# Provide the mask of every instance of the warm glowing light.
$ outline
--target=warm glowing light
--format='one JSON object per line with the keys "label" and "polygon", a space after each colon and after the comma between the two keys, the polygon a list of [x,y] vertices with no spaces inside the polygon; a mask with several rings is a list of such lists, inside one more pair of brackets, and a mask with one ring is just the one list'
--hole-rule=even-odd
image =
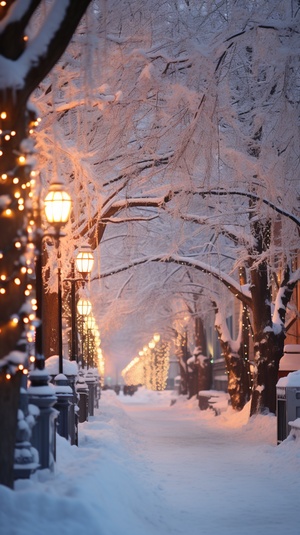
{"label": "warm glowing light", "polygon": [[33,362],[31,363],[35,362],[35,356],[33,355],[32,354],[29,358],[30,362]]}
{"label": "warm glowing light", "polygon": [[20,278],[17,277],[14,279],[14,283],[17,285],[21,285],[21,281]]}
{"label": "warm glowing light", "polygon": [[61,183],[53,183],[50,187],[49,193],[47,195],[44,202],[45,206],[45,213],[47,221],[52,225],[60,226],[64,224],[68,221],[70,215],[71,209],[71,198],[68,193],[64,191]]}
{"label": "warm glowing light", "polygon": [[91,273],[93,267],[94,261],[93,252],[91,248],[88,244],[85,244],[80,248],[75,260],[76,262],[76,267],[79,273],[80,273],[84,276],[87,276],[87,274]]}
{"label": "warm glowing light", "polygon": [[7,118],[7,114],[4,110],[0,115],[1,119],[6,119]]}
{"label": "warm glowing light", "polygon": [[92,305],[90,301],[87,299],[80,298],[77,304],[77,310],[80,315],[84,316],[88,316],[90,313],[92,309]]}
{"label": "warm glowing light", "polygon": [[19,163],[19,164],[24,165],[26,162],[26,157],[23,155],[21,155],[21,157],[20,155],[18,159]]}
{"label": "warm glowing light", "polygon": [[11,374],[7,373],[6,375],[6,379],[9,380],[11,379]]}

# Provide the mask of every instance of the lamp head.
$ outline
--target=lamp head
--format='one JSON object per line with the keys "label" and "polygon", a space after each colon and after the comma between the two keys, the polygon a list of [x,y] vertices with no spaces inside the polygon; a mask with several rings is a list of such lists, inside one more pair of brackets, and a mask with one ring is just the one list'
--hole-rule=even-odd
{"label": "lamp head", "polygon": [[66,224],[69,219],[71,210],[71,205],[72,203],[71,198],[67,192],[63,188],[62,182],[51,183],[48,193],[45,198],[44,203],[44,209],[46,218],[49,224],[53,226],[57,229],[59,229]]}
{"label": "lamp head", "polygon": [[87,299],[80,298],[77,304],[77,309],[78,313],[82,316],[88,316],[90,313],[92,309],[92,307],[91,302]]}
{"label": "lamp head", "polygon": [[75,259],[77,271],[85,278],[87,278],[87,275],[91,273],[94,263],[94,259],[93,252],[91,248],[88,244],[83,244],[80,248]]}

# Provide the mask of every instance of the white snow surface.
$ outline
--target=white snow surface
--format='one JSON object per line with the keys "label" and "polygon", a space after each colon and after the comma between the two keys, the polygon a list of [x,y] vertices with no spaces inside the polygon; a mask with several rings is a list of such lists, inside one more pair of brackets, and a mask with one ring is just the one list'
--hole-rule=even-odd
{"label": "white snow surface", "polygon": [[[276,418],[272,416],[257,416],[248,421],[249,406],[237,415],[230,407],[218,417],[211,410],[199,411],[196,400],[188,400],[169,391],[159,393],[140,389],[134,396],[118,396],[112,391],[103,391],[99,407],[89,421],[79,425],[79,447],[72,446],[63,438],[57,437],[57,461],[54,475],[47,470],[37,472],[28,480],[17,480],[14,491],[0,486],[0,517],[1,535],[80,535],[84,532],[88,535],[225,535],[298,535],[300,522],[299,493],[300,441],[289,438],[280,445],[276,446]],[[171,406],[173,398],[177,402]]]}

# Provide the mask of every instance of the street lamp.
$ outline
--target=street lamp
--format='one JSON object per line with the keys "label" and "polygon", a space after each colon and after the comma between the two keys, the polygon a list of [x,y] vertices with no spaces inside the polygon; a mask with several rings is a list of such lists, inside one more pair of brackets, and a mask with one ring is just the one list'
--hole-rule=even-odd
{"label": "street lamp", "polygon": [[62,299],[61,276],[61,254],[59,245],[61,234],[60,232],[62,227],[66,224],[69,219],[71,208],[71,199],[68,193],[63,188],[62,182],[51,183],[49,191],[44,200],[44,210],[47,221],[55,230],[55,239],[57,252],[58,270],[58,284],[57,288],[58,298],[58,336],[59,358],[59,373],[63,373],[62,335]]}
{"label": "street lamp", "polygon": [[80,298],[77,304],[77,309],[78,313],[82,316],[88,316],[90,313],[92,309],[92,307],[91,303],[88,299]]}
{"label": "street lamp", "polygon": [[[79,250],[76,256],[75,261],[73,259],[71,262],[71,278],[64,279],[64,282],[71,282],[71,359],[78,361],[78,355],[77,330],[76,297],[76,283],[80,283],[84,286],[88,276],[91,272],[93,267],[94,261],[93,251],[89,246],[85,244]],[[77,270],[81,276],[81,278],[75,278],[75,263]]]}
{"label": "street lamp", "polygon": [[85,280],[91,272],[94,264],[94,259],[93,252],[91,248],[88,244],[83,244],[79,250],[75,259],[77,271],[81,274]]}
{"label": "street lamp", "polygon": [[48,193],[45,198],[44,203],[44,209],[46,218],[49,224],[51,224],[56,230],[58,239],[60,236],[60,230],[68,221],[70,216],[71,208],[72,203],[71,198],[67,192],[63,188],[63,184],[59,182],[51,183]]}
{"label": "street lamp", "polygon": [[90,301],[89,300],[84,298],[80,298],[77,304],[77,311],[81,317],[81,349],[82,357],[81,355],[82,360],[81,365],[83,369],[84,367],[84,337],[84,330],[85,318],[90,314],[92,309],[92,305]]}
{"label": "street lamp", "polygon": [[92,314],[85,317],[85,327],[87,334],[87,345],[86,343],[87,351],[87,369],[89,369],[89,367],[93,367],[91,362],[91,352],[92,354],[91,348],[93,337],[93,333],[96,326],[96,322],[95,318]]}

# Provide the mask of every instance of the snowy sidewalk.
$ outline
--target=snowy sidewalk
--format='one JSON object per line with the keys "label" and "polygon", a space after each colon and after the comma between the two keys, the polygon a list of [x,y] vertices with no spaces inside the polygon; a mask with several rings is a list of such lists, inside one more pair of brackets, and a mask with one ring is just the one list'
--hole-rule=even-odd
{"label": "snowy sidewalk", "polygon": [[276,447],[276,421],[274,417],[257,417],[254,422],[243,427],[243,421],[247,422],[247,414],[234,414],[229,410],[227,415],[215,417],[211,411],[199,413],[194,402],[181,401],[171,408],[135,405],[133,399],[127,410],[134,422],[142,438],[144,454],[152,469],[151,482],[161,493],[161,504],[164,508],[162,520],[166,527],[165,531],[161,530],[160,534],[219,535],[271,535],[287,533],[294,535],[299,535],[300,515],[299,507],[300,475],[300,443],[291,443]]}
{"label": "snowy sidewalk", "polygon": [[48,471],[37,472],[30,481],[17,481],[15,492],[0,486],[0,535],[125,535],[254,535],[299,535],[300,515],[299,505],[300,483],[300,443],[289,441],[276,447],[276,417],[258,417],[250,424],[244,425],[247,421],[247,413],[235,414],[230,410],[215,418],[212,411],[199,411],[194,401],[180,400],[170,407],[171,392],[157,393],[141,390],[132,397],[117,396],[111,391],[103,393],[99,408],[89,422],[79,425],[79,448],[58,437],[57,470],[53,476]]}

